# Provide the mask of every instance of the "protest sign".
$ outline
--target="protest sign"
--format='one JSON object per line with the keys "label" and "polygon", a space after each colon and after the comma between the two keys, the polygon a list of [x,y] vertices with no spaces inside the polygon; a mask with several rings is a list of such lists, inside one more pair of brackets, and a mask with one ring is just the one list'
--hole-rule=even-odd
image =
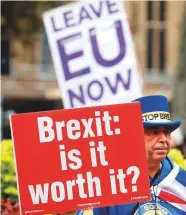
{"label": "protest sign", "polygon": [[140,103],[132,103],[69,109],[64,110],[46,111],[33,113],[17,114],[11,116],[11,128],[14,145],[14,149],[17,171],[17,176],[21,214],[43,214],[57,212],[73,211],[73,210],[135,202],[146,201],[150,199],[150,191],[144,141],[142,120]]}
{"label": "protest sign", "polygon": [[53,9],[44,13],[43,18],[56,73],[64,105],[65,108],[82,107],[88,106],[110,104],[128,102],[142,95],[140,79],[137,69],[136,56],[135,57],[134,47],[123,1],[112,0],[106,1],[95,0],[93,1],[84,1],[73,3]]}

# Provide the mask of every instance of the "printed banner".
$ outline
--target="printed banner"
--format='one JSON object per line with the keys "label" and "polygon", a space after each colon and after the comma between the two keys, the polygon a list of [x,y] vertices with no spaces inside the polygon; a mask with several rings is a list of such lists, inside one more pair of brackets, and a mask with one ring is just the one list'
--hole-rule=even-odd
{"label": "printed banner", "polygon": [[142,120],[140,103],[132,103],[91,107],[39,112],[34,113],[16,114],[11,116],[11,127],[17,171],[17,176],[21,214],[45,214],[57,212],[63,212],[89,208],[137,202],[150,200],[150,191],[144,141]]}
{"label": "printed banner", "polygon": [[92,1],[84,1],[58,7],[43,14],[43,18],[57,77],[61,93],[65,108],[81,107],[97,105],[114,104],[128,102],[142,95],[140,79],[137,69],[137,64],[134,50],[134,46],[127,19],[123,1],[113,0],[105,1],[96,0]]}

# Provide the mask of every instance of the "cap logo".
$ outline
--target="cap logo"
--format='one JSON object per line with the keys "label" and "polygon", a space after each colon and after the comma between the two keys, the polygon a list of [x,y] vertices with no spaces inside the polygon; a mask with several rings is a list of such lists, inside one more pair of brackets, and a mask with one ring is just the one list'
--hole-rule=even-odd
{"label": "cap logo", "polygon": [[158,111],[156,112],[149,112],[142,114],[143,121],[148,121],[155,122],[159,121],[157,122],[171,122],[171,116],[169,112]]}

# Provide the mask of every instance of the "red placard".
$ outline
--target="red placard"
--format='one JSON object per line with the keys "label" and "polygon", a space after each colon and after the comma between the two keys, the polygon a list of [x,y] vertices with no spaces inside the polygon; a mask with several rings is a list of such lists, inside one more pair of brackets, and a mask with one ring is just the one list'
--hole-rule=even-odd
{"label": "red placard", "polygon": [[146,158],[142,120],[140,103],[132,103],[63,110],[48,111],[32,113],[11,115],[11,125],[16,163],[21,213],[26,214],[32,213],[41,214],[70,211],[82,209],[127,203],[146,201],[150,199],[150,191]]}

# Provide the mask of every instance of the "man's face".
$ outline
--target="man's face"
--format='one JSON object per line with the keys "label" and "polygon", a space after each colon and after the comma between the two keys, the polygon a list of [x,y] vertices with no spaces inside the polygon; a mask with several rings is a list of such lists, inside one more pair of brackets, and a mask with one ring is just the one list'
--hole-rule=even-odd
{"label": "man's face", "polygon": [[166,157],[170,150],[171,146],[171,140],[170,133],[171,135],[171,130],[162,126],[163,127],[158,127],[144,128],[144,135],[146,151],[148,160],[155,160],[160,161],[164,159]]}

